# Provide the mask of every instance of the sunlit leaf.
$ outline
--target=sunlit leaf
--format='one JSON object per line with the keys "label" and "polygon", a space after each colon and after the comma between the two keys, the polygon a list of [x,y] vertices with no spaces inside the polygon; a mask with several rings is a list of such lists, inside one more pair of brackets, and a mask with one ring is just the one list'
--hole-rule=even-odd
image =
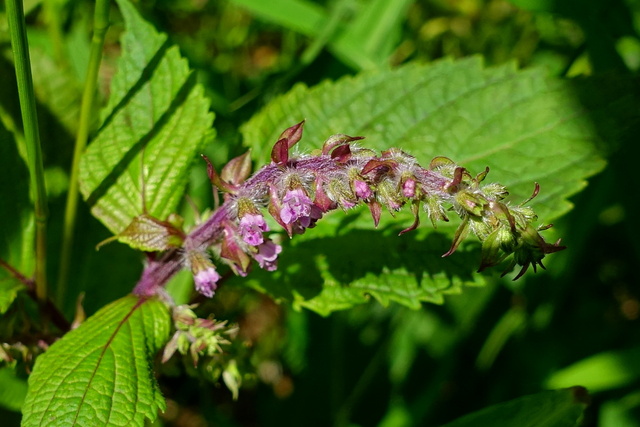
{"label": "sunlit leaf", "polygon": [[[591,121],[591,111],[581,104],[571,82],[550,77],[538,69],[519,71],[513,65],[485,68],[478,57],[456,61],[442,61],[428,65],[409,65],[396,70],[366,73],[309,88],[301,84],[273,101],[243,127],[243,134],[259,164],[267,161],[271,148],[283,128],[305,119],[305,131],[298,150],[307,152],[321,147],[324,140],[336,133],[367,137],[360,145],[380,150],[396,146],[415,156],[424,167],[436,156],[446,156],[475,174],[491,168],[485,182],[499,182],[507,186],[513,204],[530,197],[536,182],[540,183],[541,192],[530,204],[545,223],[567,212],[572,206],[567,198],[585,187],[587,177],[602,169],[605,164],[596,147],[601,140]],[[333,213],[334,219],[319,222],[319,227],[291,240],[290,257],[285,247],[280,264],[281,273],[250,280],[253,285],[275,296],[294,300],[299,304],[323,313],[363,302],[372,296],[382,302],[395,301],[415,308],[423,301],[442,302],[443,293],[459,293],[464,285],[484,283],[483,276],[472,273],[480,263],[478,251],[465,254],[463,250],[476,247],[468,242],[460,251],[444,260],[439,257],[448,249],[458,223],[454,221],[435,230],[426,225],[397,238],[397,233],[411,224],[410,214],[404,213],[393,220],[383,214],[383,232],[373,230],[373,223],[364,215]],[[605,110],[608,104],[603,102],[597,107]],[[304,270],[305,277],[296,274]]]}
{"label": "sunlit leaf", "polygon": [[177,47],[168,44],[166,35],[156,32],[151,25],[143,20],[127,0],[118,0],[124,18],[126,30],[122,39],[123,54],[118,63],[118,70],[111,83],[111,95],[108,105],[103,112],[104,123],[81,160],[81,191],[94,213],[115,235],[123,230],[136,216],[145,213],[164,221],[175,209],[183,194],[189,170],[196,153],[212,135],[211,127],[213,116],[208,110],[209,104],[204,96],[202,87],[195,82],[195,75],[190,72],[187,62],[181,57]]}
{"label": "sunlit leaf", "polygon": [[37,359],[33,372],[29,378],[29,389],[23,410],[23,426],[113,425],[122,426],[144,426],[144,419],[155,420],[158,410],[164,410],[165,403],[156,382],[152,368],[153,357],[169,338],[170,318],[165,304],[157,300],[140,300],[132,295],[105,306],[77,329],[70,332],[50,347],[48,351]]}

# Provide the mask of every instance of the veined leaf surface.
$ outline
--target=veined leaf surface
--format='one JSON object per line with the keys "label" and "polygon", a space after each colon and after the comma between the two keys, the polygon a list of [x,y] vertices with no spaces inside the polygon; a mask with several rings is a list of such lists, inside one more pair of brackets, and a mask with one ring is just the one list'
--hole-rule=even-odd
{"label": "veined leaf surface", "polygon": [[209,103],[177,48],[168,45],[166,35],[158,33],[151,25],[142,19],[128,0],[117,0],[125,21],[126,30],[122,39],[123,54],[119,60],[117,72],[111,83],[111,97],[103,113],[103,124],[82,158],[80,175],[81,191],[95,215],[115,234],[123,230],[136,216],[145,213],[162,220],[175,210],[183,194],[189,169],[196,153],[211,136],[213,115],[208,111]]}
{"label": "veined leaf surface", "polygon": [[37,361],[29,380],[29,389],[23,409],[23,426],[115,425],[120,426],[143,426],[145,419],[155,420],[159,409],[164,410],[165,403],[156,382],[152,368],[153,357],[168,339],[171,325],[169,313],[164,303],[154,299],[141,300],[134,296],[128,296],[105,306],[77,329],[70,332],[50,347]]}
{"label": "veined leaf surface", "polygon": [[[587,179],[606,165],[596,148],[600,138],[591,120],[591,112],[579,102],[571,82],[550,77],[538,69],[519,71],[513,65],[485,68],[478,57],[455,61],[447,60],[427,65],[412,64],[395,70],[366,73],[309,88],[301,84],[273,101],[243,127],[243,135],[259,162],[266,162],[273,144],[282,130],[306,118],[303,140],[295,147],[306,152],[319,148],[329,136],[339,133],[367,137],[360,145],[380,150],[396,147],[413,154],[424,167],[436,156],[447,156],[474,174],[491,167],[487,182],[498,182],[507,186],[512,203],[518,203],[530,196],[537,181],[542,191],[531,203],[543,224],[565,213],[572,207],[568,197],[584,188]],[[334,212],[333,219],[323,219],[317,228],[291,240],[290,257],[283,251],[279,272],[271,278],[261,273],[249,278],[251,284],[275,296],[293,300],[324,314],[362,302],[370,295],[384,303],[391,300],[416,308],[421,301],[441,302],[443,293],[459,293],[463,285],[484,283],[484,277],[473,273],[480,261],[478,250],[465,254],[465,248],[475,248],[472,242],[447,259],[440,259],[454,233],[456,221],[433,230],[425,217],[418,231],[397,237],[397,232],[411,223],[410,215],[401,215],[380,225],[385,232],[373,232],[373,223],[361,215],[349,220]],[[303,270],[306,276],[293,279],[295,273]],[[307,249],[306,259],[298,254]]]}

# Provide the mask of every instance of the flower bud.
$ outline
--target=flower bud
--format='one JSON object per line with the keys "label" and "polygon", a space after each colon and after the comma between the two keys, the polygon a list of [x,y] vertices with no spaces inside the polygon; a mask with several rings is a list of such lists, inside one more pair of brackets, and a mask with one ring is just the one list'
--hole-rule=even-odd
{"label": "flower bud", "polygon": [[359,199],[365,200],[369,200],[373,196],[373,192],[367,183],[356,178],[353,182],[354,192]]}
{"label": "flower bud", "polygon": [[355,196],[348,185],[339,179],[335,178],[328,183],[326,191],[328,195],[331,199],[339,204],[342,208],[347,209],[351,208],[355,206],[357,201]]}
{"label": "flower bud", "polygon": [[408,198],[412,198],[415,197],[416,191],[416,182],[413,178],[409,178],[402,183],[402,191],[404,196]]}
{"label": "flower bud", "polygon": [[398,190],[396,184],[389,180],[390,179],[386,179],[377,184],[377,192],[378,198],[380,202],[388,207],[390,211],[397,211],[401,209],[404,203],[402,196]]}
{"label": "flower bud", "polygon": [[478,217],[482,216],[482,214],[488,202],[483,196],[474,192],[467,190],[460,190],[455,195],[455,199],[460,208],[472,215]]}
{"label": "flower bud", "polygon": [[217,287],[217,282],[221,279],[214,266],[209,259],[208,255],[201,251],[194,249],[186,252],[187,260],[190,265],[194,280],[196,290],[203,295],[209,298],[213,296]]}

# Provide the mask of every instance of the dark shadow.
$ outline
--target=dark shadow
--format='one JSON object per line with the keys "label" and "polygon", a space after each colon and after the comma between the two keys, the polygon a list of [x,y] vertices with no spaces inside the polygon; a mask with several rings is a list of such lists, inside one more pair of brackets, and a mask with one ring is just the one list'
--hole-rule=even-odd
{"label": "dark shadow", "polygon": [[435,231],[397,235],[403,227],[396,226],[382,230],[353,229],[339,236],[315,238],[296,243],[285,241],[277,272],[271,273],[256,270],[251,273],[250,279],[255,280],[275,297],[293,301],[295,292],[308,301],[322,292],[325,280],[318,265],[340,286],[345,288],[354,287],[363,293],[367,293],[368,282],[367,277],[371,280],[371,292],[378,290],[384,293],[384,282],[377,279],[382,276],[389,275],[389,287],[400,286],[409,298],[424,298],[436,300],[441,292],[446,292],[458,287],[463,283],[472,281],[480,261],[480,244],[471,241],[450,257],[442,258],[442,254],[448,250],[451,244],[450,236]]}
{"label": "dark shadow", "polygon": [[616,49],[615,43],[621,36],[637,36],[632,19],[632,13],[627,4],[622,0],[556,0],[552,4],[550,11],[575,21],[581,28],[585,34],[584,49],[589,55],[594,71],[599,72],[614,70],[627,70],[626,66]]}

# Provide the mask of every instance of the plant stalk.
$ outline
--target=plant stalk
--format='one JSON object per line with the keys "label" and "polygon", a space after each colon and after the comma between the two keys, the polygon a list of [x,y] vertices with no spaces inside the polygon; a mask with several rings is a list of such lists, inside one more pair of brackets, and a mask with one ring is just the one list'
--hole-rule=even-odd
{"label": "plant stalk", "polygon": [[97,0],[94,13],[94,28],[91,43],[89,64],[83,91],[78,130],[76,138],[71,169],[70,183],[66,202],[59,274],[57,282],[57,297],[59,302],[63,301],[68,281],[76,219],[79,194],[79,167],[80,159],[86,147],[90,130],[93,120],[94,102],[98,81],[98,74],[100,67],[104,42],[109,25],[109,18],[110,4],[109,0]]}
{"label": "plant stalk", "polygon": [[38,300],[44,303],[47,299],[46,262],[46,226],[48,214],[44,173],[35,98],[30,62],[22,0],[6,0],[6,7],[11,43],[13,51],[19,98],[26,145],[28,166],[33,200],[36,225],[36,235],[35,252],[36,258],[34,275],[36,286],[35,292]]}

